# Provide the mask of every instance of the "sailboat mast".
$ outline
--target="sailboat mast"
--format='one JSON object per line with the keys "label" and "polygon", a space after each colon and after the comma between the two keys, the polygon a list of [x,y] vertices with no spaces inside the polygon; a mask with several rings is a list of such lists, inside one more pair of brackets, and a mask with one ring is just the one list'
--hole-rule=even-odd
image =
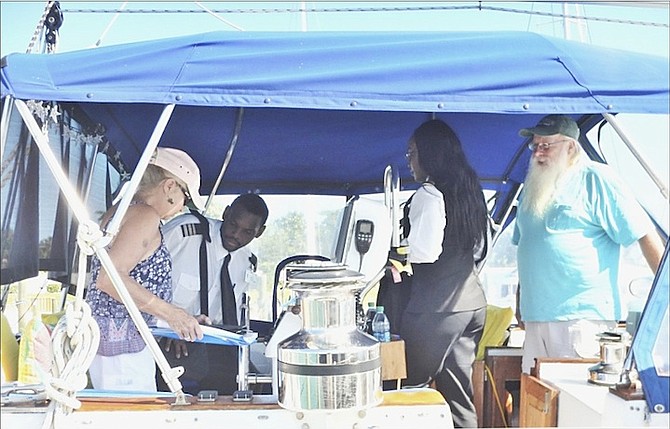
{"label": "sailboat mast", "polygon": [[[574,40],[586,43],[588,43],[587,24],[583,18],[584,14],[583,6],[579,3],[567,2],[562,2],[563,14],[563,22],[564,38],[567,40]],[[576,29],[577,34],[573,34],[573,29]]]}
{"label": "sailboat mast", "polygon": [[300,8],[301,12],[300,11],[301,19],[301,31],[306,33],[307,29],[307,17],[306,2],[301,0],[300,4]]}

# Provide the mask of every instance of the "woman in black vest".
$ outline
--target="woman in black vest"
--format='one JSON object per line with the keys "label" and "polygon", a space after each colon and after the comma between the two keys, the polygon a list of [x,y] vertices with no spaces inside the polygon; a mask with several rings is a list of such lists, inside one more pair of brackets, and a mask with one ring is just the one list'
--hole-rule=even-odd
{"label": "woman in black vest", "polygon": [[441,120],[430,120],[417,128],[409,140],[407,156],[414,179],[421,184],[408,203],[403,232],[409,247],[409,259],[413,270],[411,294],[402,316],[398,331],[406,344],[408,372],[407,385],[422,385],[434,382],[451,407],[455,427],[478,427],[471,378],[477,347],[482,335],[486,314],[486,299],[475,270],[475,251],[486,238],[487,211],[481,187],[477,175],[466,159],[459,140],[451,128]]}

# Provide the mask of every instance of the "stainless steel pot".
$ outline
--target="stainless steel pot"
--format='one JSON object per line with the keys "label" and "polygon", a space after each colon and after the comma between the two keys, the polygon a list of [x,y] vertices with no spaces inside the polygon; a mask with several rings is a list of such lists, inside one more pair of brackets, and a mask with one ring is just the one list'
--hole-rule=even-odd
{"label": "stainless steel pot", "polygon": [[283,407],[294,411],[317,410],[363,409],[378,405],[382,398],[380,346],[374,338],[359,331],[356,326],[355,303],[355,292],[361,288],[364,276],[341,265],[321,266],[312,271],[306,269],[289,276],[287,280],[288,286],[295,294],[300,303],[303,329],[280,343],[278,347],[278,381],[279,389],[278,402]]}

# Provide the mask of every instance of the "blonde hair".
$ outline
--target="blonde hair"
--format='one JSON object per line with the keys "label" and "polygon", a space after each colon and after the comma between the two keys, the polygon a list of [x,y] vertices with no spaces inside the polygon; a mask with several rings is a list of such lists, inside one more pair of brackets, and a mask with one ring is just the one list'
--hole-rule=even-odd
{"label": "blonde hair", "polygon": [[135,194],[136,199],[141,199],[145,196],[165,179],[174,179],[179,185],[185,189],[187,188],[186,184],[181,180],[171,173],[163,168],[149,163],[141,179]]}
{"label": "blonde hair", "polygon": [[[181,180],[176,177],[168,171],[161,167],[149,163],[141,179],[137,189],[133,197],[133,201],[143,201],[151,192],[155,188],[165,179],[173,179],[181,186],[186,187]],[[100,218],[100,225],[105,226],[117,210],[119,201],[116,201]]]}

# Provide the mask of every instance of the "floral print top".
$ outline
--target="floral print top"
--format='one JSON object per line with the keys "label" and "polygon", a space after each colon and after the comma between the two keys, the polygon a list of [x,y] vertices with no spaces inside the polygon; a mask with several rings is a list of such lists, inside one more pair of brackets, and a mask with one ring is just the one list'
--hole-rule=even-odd
{"label": "floral print top", "polygon": [[[135,353],[144,349],[145,343],[131,318],[124,304],[97,288],[96,284],[101,268],[101,263],[95,255],[92,259],[91,278],[87,288],[86,300],[90,305],[93,316],[100,328],[100,341],[98,354],[104,356],[113,356],[126,353]],[[146,289],[161,299],[170,302],[172,298],[172,260],[163,238],[163,234],[161,229],[161,242],[159,247],[147,258],[139,262],[130,272],[130,276]],[[155,324],[155,317],[142,312],[143,319],[150,325]]]}

